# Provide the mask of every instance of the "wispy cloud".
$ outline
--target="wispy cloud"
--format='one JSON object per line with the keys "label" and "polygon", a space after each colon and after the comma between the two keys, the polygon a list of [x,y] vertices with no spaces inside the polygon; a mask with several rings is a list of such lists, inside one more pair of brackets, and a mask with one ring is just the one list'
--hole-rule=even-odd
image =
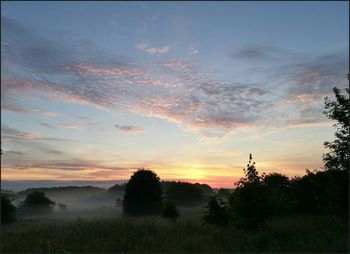
{"label": "wispy cloud", "polygon": [[67,129],[78,129],[79,127],[75,125],[71,124],[59,124],[58,127],[59,127]]}
{"label": "wispy cloud", "polygon": [[161,54],[168,53],[170,51],[171,47],[167,45],[165,46],[157,47],[153,47],[150,45],[146,43],[139,43],[135,45],[135,49],[136,48],[143,51],[147,52],[147,53],[152,55],[155,54]]}
{"label": "wispy cloud", "polygon": [[126,133],[133,134],[137,134],[145,131],[144,130],[144,129],[139,127],[127,125],[122,125],[116,124],[115,127],[119,130]]}

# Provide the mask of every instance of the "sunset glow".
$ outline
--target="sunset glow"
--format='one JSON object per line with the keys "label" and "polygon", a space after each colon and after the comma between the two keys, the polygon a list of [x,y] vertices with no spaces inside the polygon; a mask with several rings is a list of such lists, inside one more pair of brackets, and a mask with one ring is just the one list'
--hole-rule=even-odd
{"label": "sunset glow", "polygon": [[333,123],[322,114],[325,96],[332,96],[332,87],[346,88],[349,65],[349,29],[348,2],[281,3],[277,2],[260,3],[228,2],[190,2],[185,4],[180,2],[88,2],[6,2],[1,4],[1,146],[4,153],[1,159],[1,177],[3,181],[28,180],[96,181],[127,180],[137,168],[150,168],[162,179],[206,183],[214,187],[234,187],[234,183],[242,176],[251,152],[259,172],[278,172],[290,176],[303,175],[306,169],[319,169],[323,167],[322,155],[325,151],[323,141],[335,139]]}

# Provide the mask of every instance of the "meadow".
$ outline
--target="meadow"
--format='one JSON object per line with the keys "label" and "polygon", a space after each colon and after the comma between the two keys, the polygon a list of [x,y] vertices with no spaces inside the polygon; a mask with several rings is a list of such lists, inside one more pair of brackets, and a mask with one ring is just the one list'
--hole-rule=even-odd
{"label": "meadow", "polygon": [[1,237],[0,252],[47,252],[51,253],[90,252],[346,252],[348,248],[348,222],[335,216],[316,215],[312,216],[295,216],[280,218],[276,217],[271,219],[263,226],[252,231],[245,230],[230,226],[218,226],[202,223],[201,218],[202,207],[180,209],[181,217],[175,222],[157,216],[137,217],[130,217],[122,216],[120,208],[106,208],[88,212],[78,217],[79,211],[67,213],[65,217],[56,212],[47,217],[23,218],[13,224],[1,226]]}

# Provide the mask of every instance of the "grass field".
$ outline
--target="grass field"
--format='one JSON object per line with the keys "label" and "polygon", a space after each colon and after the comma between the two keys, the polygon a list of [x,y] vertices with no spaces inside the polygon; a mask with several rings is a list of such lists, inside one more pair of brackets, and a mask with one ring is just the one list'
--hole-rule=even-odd
{"label": "grass field", "polygon": [[1,252],[112,252],[253,252],[264,251],[273,252],[346,252],[348,248],[348,223],[336,217],[324,216],[316,216],[284,218],[275,218],[264,227],[253,232],[249,232],[232,227],[218,227],[210,225],[203,225],[198,217],[188,212],[177,221],[173,222],[157,217],[128,218],[122,217],[98,219],[86,218],[70,220],[34,219],[24,219],[12,225],[1,227]]}

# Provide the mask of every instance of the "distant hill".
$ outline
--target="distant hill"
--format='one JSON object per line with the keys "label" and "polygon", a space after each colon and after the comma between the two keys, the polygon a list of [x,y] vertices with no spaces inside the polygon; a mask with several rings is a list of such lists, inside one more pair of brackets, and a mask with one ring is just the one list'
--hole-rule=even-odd
{"label": "distant hill", "polygon": [[112,193],[117,193],[124,192],[126,188],[126,184],[128,183],[123,183],[121,184],[116,184],[106,190],[109,192]]}
{"label": "distant hill", "polygon": [[29,188],[23,191],[18,192],[18,194],[22,195],[26,195],[35,192],[33,191],[38,191],[43,192],[49,194],[49,193],[66,192],[72,192],[70,191],[79,192],[98,192],[105,191],[105,189],[97,187],[91,186],[67,186],[63,187],[45,187],[33,188]]}

